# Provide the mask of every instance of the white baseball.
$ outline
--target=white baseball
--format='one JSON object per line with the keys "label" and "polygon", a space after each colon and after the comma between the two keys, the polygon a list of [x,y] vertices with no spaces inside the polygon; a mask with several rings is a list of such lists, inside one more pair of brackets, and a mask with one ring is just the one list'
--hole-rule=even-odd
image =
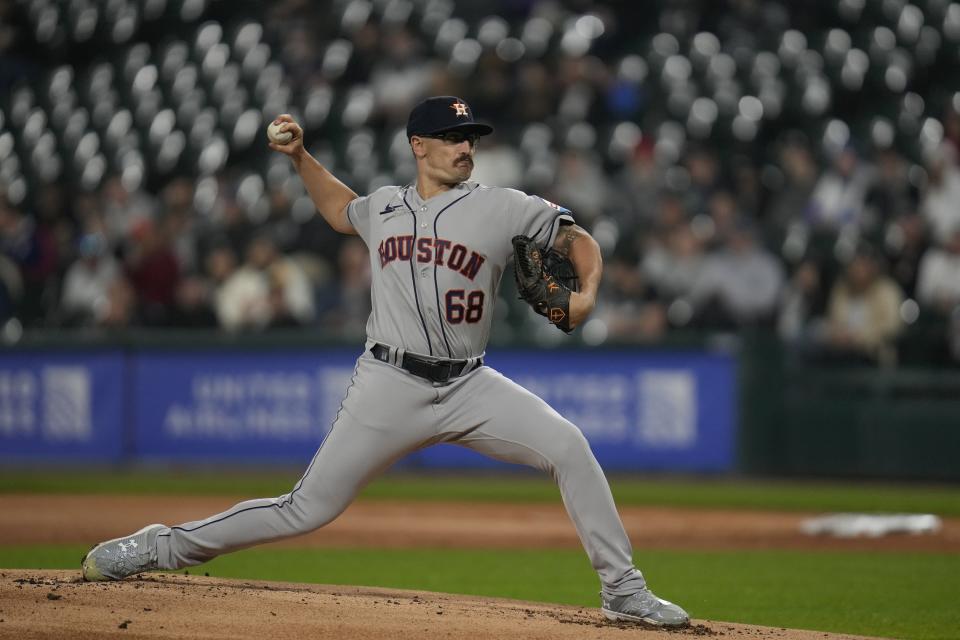
{"label": "white baseball", "polygon": [[293,138],[293,133],[289,131],[281,131],[280,127],[283,123],[277,123],[272,121],[267,128],[267,136],[270,141],[280,145],[284,145],[290,142]]}

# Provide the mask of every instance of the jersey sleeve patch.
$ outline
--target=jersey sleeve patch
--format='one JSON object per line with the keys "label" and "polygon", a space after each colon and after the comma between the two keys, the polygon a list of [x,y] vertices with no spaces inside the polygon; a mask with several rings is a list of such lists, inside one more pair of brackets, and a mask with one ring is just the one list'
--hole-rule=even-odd
{"label": "jersey sleeve patch", "polygon": [[564,207],[546,199],[540,196],[534,196],[543,202],[550,207],[560,212],[560,213],[573,214],[570,210]]}

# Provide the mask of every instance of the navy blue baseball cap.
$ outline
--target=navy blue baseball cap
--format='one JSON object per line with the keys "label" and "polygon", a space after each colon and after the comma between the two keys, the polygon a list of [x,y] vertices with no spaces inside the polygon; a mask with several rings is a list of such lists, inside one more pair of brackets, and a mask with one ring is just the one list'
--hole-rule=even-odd
{"label": "navy blue baseball cap", "polygon": [[474,133],[481,136],[487,135],[493,132],[493,127],[486,123],[478,122],[474,119],[472,111],[466,102],[454,96],[434,96],[426,99],[418,104],[411,110],[408,121],[406,131],[408,139],[417,135],[433,135],[453,131],[462,131],[466,133]]}

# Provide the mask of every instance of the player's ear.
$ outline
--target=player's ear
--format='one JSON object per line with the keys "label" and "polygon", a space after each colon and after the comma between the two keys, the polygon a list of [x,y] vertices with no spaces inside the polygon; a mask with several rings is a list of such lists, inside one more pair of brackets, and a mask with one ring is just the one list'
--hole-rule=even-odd
{"label": "player's ear", "polygon": [[416,159],[422,159],[426,154],[424,142],[422,138],[418,136],[412,136],[409,141],[412,151]]}

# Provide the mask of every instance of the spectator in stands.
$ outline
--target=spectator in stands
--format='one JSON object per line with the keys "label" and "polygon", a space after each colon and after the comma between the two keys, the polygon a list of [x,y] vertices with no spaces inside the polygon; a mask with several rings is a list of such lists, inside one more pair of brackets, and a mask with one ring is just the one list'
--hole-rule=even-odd
{"label": "spectator in stands", "polygon": [[0,4],[0,95],[8,95],[16,83],[34,73],[35,64],[28,56],[24,56],[18,52],[19,46],[27,37],[21,25],[17,15],[24,7],[11,0],[3,0]]}
{"label": "spectator in stands", "polygon": [[272,239],[267,234],[258,234],[251,242],[246,253],[246,263],[228,276],[217,294],[217,315],[222,326],[229,330],[260,330],[273,326],[281,327],[296,324],[301,325],[312,321],[314,314],[313,291],[308,279],[295,261],[279,254]]}
{"label": "spectator in stands", "polygon": [[708,209],[710,199],[720,186],[720,167],[714,151],[704,146],[690,148],[683,160],[688,173],[690,182],[689,188],[684,190],[685,204],[688,211],[694,215],[705,213]]}
{"label": "spectator in stands", "polygon": [[948,241],[953,231],[960,223],[960,171],[957,167],[955,153],[951,146],[943,145],[930,154],[927,164],[928,180],[921,199],[920,209],[928,225],[934,244],[943,245]]}
{"label": "spectator in stands", "polygon": [[146,324],[161,325],[166,323],[168,315],[173,307],[177,288],[181,274],[179,264],[171,246],[170,239],[151,219],[144,218],[139,220],[131,230],[126,249],[125,259],[127,276],[136,294],[140,317]]}
{"label": "spectator in stands", "polygon": [[876,157],[877,177],[876,181],[868,195],[867,202],[873,218],[872,222],[877,228],[890,221],[915,209],[916,205],[916,190],[910,182],[908,175],[908,166],[902,155],[892,148],[880,150]]}
{"label": "spectator in stands", "polygon": [[646,342],[661,339],[668,329],[666,304],[657,298],[638,266],[639,256],[629,243],[620,243],[605,266],[605,274],[598,306],[594,317],[606,324],[608,339],[633,342]]}
{"label": "spectator in stands", "polygon": [[917,288],[917,297],[920,304],[941,314],[947,314],[960,304],[960,227],[954,229],[944,247],[932,247],[924,256],[920,266]]}
{"label": "spectator in stands", "polygon": [[0,255],[0,325],[4,325],[16,315],[23,292],[23,284],[21,275],[16,265],[4,255]]}
{"label": "spectator in stands", "polygon": [[106,231],[99,212],[100,208],[100,201],[97,192],[81,192],[71,194],[71,205],[76,233],[71,233],[61,246],[61,252],[66,264],[70,264],[76,256],[77,242],[77,237],[83,233],[99,232],[105,236]]}
{"label": "spectator in stands", "polygon": [[945,107],[945,110],[942,123],[944,128],[944,142],[952,147],[954,154],[960,154],[960,110],[958,110],[959,104],[951,100]]}
{"label": "spectator in stands", "polygon": [[281,41],[283,45],[281,53],[285,69],[295,83],[299,85],[306,84],[311,76],[316,72],[316,61],[320,56],[321,51],[318,47],[318,43],[315,32],[306,24],[301,21],[289,23],[283,31]]}
{"label": "spectator in stands", "polygon": [[887,365],[895,363],[894,339],[902,328],[900,309],[903,298],[902,290],[892,279],[882,274],[880,262],[875,250],[867,246],[862,246],[848,265],[843,276],[835,284],[831,292],[828,305],[828,325],[825,337],[825,355],[833,359],[874,362]]}
{"label": "spectator in stands", "polygon": [[[78,245],[78,258],[68,269],[64,280],[60,307],[64,323],[71,326],[95,326],[118,321],[124,317],[130,317],[130,311],[124,308],[128,302],[121,265],[109,252],[106,239],[100,233],[87,233],[80,238]],[[121,307],[113,310],[112,305]]]}
{"label": "spectator in stands", "polygon": [[705,234],[711,248],[721,248],[727,244],[727,239],[737,231],[736,227],[744,219],[737,200],[731,192],[724,190],[716,190],[707,201],[707,210],[709,225]]}
{"label": "spectator in stands", "polygon": [[383,55],[380,50],[381,36],[380,26],[373,21],[368,21],[351,34],[351,41],[353,45],[353,52],[344,75],[358,82],[368,82],[375,66]]}
{"label": "spectator in stands", "polygon": [[41,323],[54,312],[58,301],[60,279],[69,264],[73,260],[76,235],[74,216],[75,205],[69,198],[68,193],[63,186],[54,184],[45,188],[38,195],[34,209],[39,258],[34,268],[30,269],[26,275],[26,285],[31,301],[27,303],[28,309],[24,309],[23,319],[25,324]]}
{"label": "spectator in stands", "polygon": [[553,106],[558,116],[569,124],[588,120],[592,112],[598,105],[598,92],[608,81],[609,72],[600,59],[592,56],[559,56],[555,63],[551,79],[558,92],[557,102]]}
{"label": "spectator in stands", "polygon": [[777,323],[777,332],[781,339],[786,343],[802,350],[814,344],[822,332],[821,321],[826,309],[826,299],[821,272],[816,260],[806,259],[798,265],[782,293],[779,308]]}
{"label": "spectator in stands", "polygon": [[791,223],[802,221],[817,181],[817,165],[804,139],[800,135],[790,134],[780,148],[778,163],[783,175],[783,183],[775,189],[764,215],[765,222],[782,235]]}
{"label": "spectator in stands", "polygon": [[269,204],[269,213],[265,222],[260,224],[258,228],[261,232],[267,231],[274,240],[279,251],[283,253],[290,253],[297,245],[301,226],[292,218],[291,209],[292,204],[289,196],[284,188],[278,186],[267,191],[267,197]]}
{"label": "spectator in stands", "polygon": [[199,233],[196,213],[193,206],[194,192],[193,183],[188,179],[183,177],[172,180],[161,192],[161,208],[160,223],[162,232],[170,241],[178,264],[182,272],[192,272],[198,268],[198,239]]}
{"label": "spectator in stands", "polygon": [[915,297],[915,291],[921,261],[928,250],[928,241],[926,227],[923,217],[914,211],[900,216],[888,224],[885,235],[885,251],[887,260],[890,265],[890,275],[901,288],[907,297]]}
{"label": "spectator in stands", "polygon": [[[292,253],[298,255],[309,254],[319,264],[318,269],[324,273],[332,272],[332,263],[339,252],[339,248],[344,239],[343,235],[332,231],[320,216],[312,216],[308,219],[297,225],[297,234],[294,240],[294,244],[288,249]],[[317,280],[323,280],[322,276],[318,275]]]}
{"label": "spectator in stands", "polygon": [[249,256],[245,264],[239,268],[235,268],[230,263],[231,252],[224,246],[211,255],[212,263],[210,267],[216,278],[224,278],[216,292],[216,311],[220,326],[229,331],[260,330],[266,327],[271,318],[269,282],[262,271],[251,263]]}
{"label": "spectator in stands", "polygon": [[651,138],[645,137],[636,146],[631,157],[618,177],[617,182],[627,202],[625,209],[629,215],[618,217],[618,221],[624,230],[633,227],[650,228],[655,221],[658,196],[663,184],[663,173],[654,155],[654,145]]}
{"label": "spectator in stands", "polygon": [[151,219],[155,217],[157,210],[156,200],[149,194],[139,189],[128,189],[119,175],[115,175],[108,178],[104,183],[100,191],[100,200],[99,213],[102,217],[105,228],[106,238],[111,247],[117,247],[123,244],[133,227],[144,219]]}
{"label": "spectator in stands", "polygon": [[782,267],[775,257],[758,244],[755,229],[748,221],[742,219],[728,237],[724,248],[711,254],[707,257],[690,293],[690,300],[699,323],[709,327],[726,328],[772,324],[783,283]]}
{"label": "spectator in stands", "polygon": [[238,268],[236,255],[226,239],[214,239],[205,257],[204,264],[206,280],[210,288],[210,297],[212,306],[219,325],[224,328],[228,327],[240,311],[237,306],[226,293],[225,285]]}
{"label": "spectator in stands", "polygon": [[369,255],[366,245],[356,237],[348,237],[340,247],[337,263],[337,280],[323,296],[330,305],[321,318],[321,322],[325,329],[340,337],[353,338],[364,335],[367,318],[370,312],[370,285],[371,279]]}
{"label": "spectator in stands", "polygon": [[[235,255],[239,256],[244,254],[255,233],[255,228],[235,197],[226,193],[217,199],[217,212],[214,229],[212,229],[212,237],[205,238],[207,242],[214,241],[218,242],[227,241]],[[225,184],[221,184],[221,189],[228,188]]]}
{"label": "spectator in stands", "polygon": [[404,121],[409,110],[417,101],[427,91],[435,61],[424,56],[421,39],[414,36],[407,28],[399,26],[381,31],[379,44],[381,48],[380,54],[376,59],[371,73],[370,82],[377,106],[388,123],[398,124]]}
{"label": "spectator in stands", "polygon": [[495,136],[490,136],[491,140],[484,140],[483,144],[478,145],[474,157],[475,168],[471,176],[471,180],[487,185],[496,185],[509,188],[521,188],[524,168],[521,156],[514,147],[505,144]]}
{"label": "spectator in stands", "polygon": [[733,157],[730,162],[733,191],[739,212],[756,220],[761,212],[763,196],[759,174],[755,165],[750,159],[741,155]]}
{"label": "spectator in stands", "polygon": [[[763,43],[765,35],[799,29],[817,51],[831,18],[778,3],[740,2],[722,9],[673,5],[654,10],[636,3],[507,2],[494,13],[483,3],[336,2],[334,8],[301,0],[283,0],[234,11],[209,8],[172,38],[189,44],[208,21],[220,22],[225,45],[236,43],[235,19],[263,23],[265,49],[245,62],[230,51],[228,72],[238,62],[246,108],[300,110],[315,137],[329,141],[335,163],[343,162],[346,138],[324,136],[326,130],[374,135],[372,158],[387,158],[393,137],[413,102],[423,94],[461,94],[492,119],[514,124],[499,132],[496,146],[479,145],[475,178],[488,184],[515,185],[571,208],[585,226],[607,215],[617,223],[608,244],[628,244],[645,255],[642,274],[618,258],[611,295],[627,295],[623,317],[666,305],[647,301],[630,307],[631,278],[642,276],[646,293],[668,303],[689,296],[692,281],[710,282],[716,310],[720,291],[738,286],[704,275],[704,254],[732,269],[733,228],[742,215],[760,220],[792,265],[815,246],[852,250],[855,233],[836,239],[837,230],[853,224],[861,234],[882,237],[891,275],[905,295],[913,296],[924,255],[926,289],[951,249],[927,253],[928,229],[934,245],[949,245],[960,222],[960,112],[951,88],[944,105],[923,82],[912,87],[924,101],[923,117],[942,113],[943,147],[926,160],[929,178],[921,195],[909,166],[909,122],[915,99],[865,84],[854,115],[846,78],[829,72],[836,114],[808,109],[807,100],[778,104],[794,94],[795,71],[818,65],[815,52],[791,56],[789,48]],[[171,269],[146,283],[141,242],[135,239],[128,260],[139,296],[163,299],[152,307],[174,311],[176,324],[203,324],[208,303],[232,326],[258,327],[310,323],[307,289],[321,286],[340,264],[360,259],[322,219],[297,206],[297,194],[285,191],[286,179],[259,155],[266,147],[232,148],[211,207],[207,187],[193,212],[195,174],[178,177],[158,194],[153,140],[144,152],[143,182],[111,173],[97,190],[79,185],[72,149],[91,130],[99,135],[98,152],[112,167],[152,125],[141,116],[155,109],[175,109],[178,130],[190,134],[161,62],[159,84],[148,92],[131,91],[136,69],[115,69],[100,95],[90,95],[96,61],[85,55],[70,60],[69,38],[26,67],[8,38],[31,41],[40,13],[18,10],[4,14],[16,21],[0,29],[0,86],[10,90],[0,112],[1,181],[27,185],[14,214],[0,210],[0,249],[15,266],[22,286],[10,285],[26,328],[57,321],[56,299],[67,300],[64,271],[94,282],[142,221],[152,220],[170,240],[180,274],[194,274],[215,263],[217,279],[188,276],[178,285]],[[735,62],[731,77],[762,99],[762,125],[754,141],[727,145],[728,120],[749,103],[723,101],[726,59],[705,59],[688,37],[714,34]],[[885,130],[877,116],[890,117],[890,146],[876,153],[876,172],[853,151],[864,143],[855,138],[822,169],[806,137],[819,134],[824,118],[849,118],[854,135],[868,122],[874,138]],[[784,294],[779,318],[794,336],[807,315],[813,272],[819,271],[819,299],[831,290],[834,263],[800,264]],[[238,260],[220,246],[225,237],[235,256],[243,256],[255,235],[264,229],[311,281],[276,270],[244,267],[244,276],[230,280]],[[54,184],[39,189],[24,121],[44,122],[35,134],[52,137],[64,171]],[[708,139],[685,139],[683,87],[715,101],[720,116]],[[263,222],[261,207],[240,206],[233,181],[257,171],[269,187],[270,216]],[[598,157],[621,122],[635,122],[645,133],[631,158]],[[110,322],[158,322],[154,312],[132,315],[122,304],[130,292],[119,279],[95,297],[105,301],[113,290],[118,306]],[[640,16],[658,16],[663,41],[647,48],[628,27]],[[107,239],[102,255],[75,260],[77,228]],[[578,52],[583,34],[578,18],[586,10],[602,19],[603,33]],[[676,86],[664,84],[666,59],[675,53],[693,66]],[[782,139],[776,160],[781,171],[758,172],[769,139]],[[63,64],[73,69],[60,101],[53,97],[52,71]],[[364,184],[384,173],[404,182],[403,169],[384,163],[362,176]],[[138,27],[129,42],[146,42],[156,58],[168,49]],[[356,316],[359,297],[338,294],[330,299],[349,308],[331,316]],[[231,139],[236,115],[221,107],[216,127]],[[190,45],[184,65],[203,68],[200,48]],[[913,70],[921,79],[937,68],[917,56]],[[491,12],[509,23],[501,36],[496,19],[479,28]],[[348,106],[362,117],[355,123],[342,122]],[[944,21],[927,24],[949,42]],[[136,118],[128,132],[121,116],[126,109]],[[366,117],[366,90],[373,92],[373,111]],[[765,260],[740,258],[762,272]],[[234,304],[255,292],[256,305]],[[182,170],[198,159],[183,156]],[[810,235],[806,224],[827,232]]]}
{"label": "spectator in stands", "polygon": [[36,236],[36,226],[33,219],[11,204],[0,193],[0,251],[22,268],[32,266],[39,259],[39,249]]}
{"label": "spectator in stands", "polygon": [[213,307],[213,289],[212,282],[197,274],[189,274],[182,278],[178,283],[175,296],[175,303],[168,315],[167,324],[172,327],[196,329],[211,329],[217,327],[218,323],[216,314]]}
{"label": "spectator in stands", "polygon": [[270,300],[271,310],[270,326],[298,326],[310,324],[315,319],[315,307],[313,286],[304,270],[294,258],[286,256],[279,252],[275,243],[270,236],[261,234],[252,242],[248,252],[250,262],[259,268],[267,275],[271,294]]}
{"label": "spectator in stands", "polygon": [[57,266],[55,248],[39,227],[34,217],[26,214],[20,208],[12,206],[0,192],[0,255],[6,258],[17,271],[16,277],[8,282],[11,287],[7,294],[17,294],[7,300],[9,304],[16,300],[16,314],[24,323],[29,324],[38,320],[42,315],[44,291]]}
{"label": "spectator in stands", "polygon": [[688,211],[685,206],[683,200],[678,194],[664,190],[661,193],[657,203],[657,210],[655,224],[654,228],[662,232],[667,232],[676,226],[688,223]]}
{"label": "spectator in stands", "polygon": [[641,272],[649,284],[656,292],[658,297],[667,303],[679,298],[686,298],[691,294],[694,286],[701,277],[705,262],[702,245],[689,224],[678,224],[667,231],[662,242],[654,242],[648,248],[642,260]]}
{"label": "spectator in stands", "polygon": [[588,229],[592,227],[593,223],[608,211],[610,204],[610,195],[612,188],[597,158],[588,152],[572,149],[568,149],[561,153],[555,184],[551,193],[551,199],[574,211],[577,216],[578,223]]}
{"label": "spectator in stands", "polygon": [[811,197],[806,213],[808,222],[816,229],[832,232],[838,231],[845,226],[860,226],[866,196],[873,182],[873,171],[863,162],[855,149],[848,145],[834,156],[831,167],[818,180]]}
{"label": "spectator in stands", "polygon": [[517,68],[516,98],[508,108],[512,110],[513,120],[520,122],[541,122],[549,120],[553,115],[557,104],[558,88],[550,71],[544,63],[538,60],[528,60],[524,59]]}
{"label": "spectator in stands", "polygon": [[515,99],[514,89],[510,75],[511,67],[492,50],[488,50],[480,56],[474,71],[470,75],[466,92],[473,109],[478,113],[502,113]]}

